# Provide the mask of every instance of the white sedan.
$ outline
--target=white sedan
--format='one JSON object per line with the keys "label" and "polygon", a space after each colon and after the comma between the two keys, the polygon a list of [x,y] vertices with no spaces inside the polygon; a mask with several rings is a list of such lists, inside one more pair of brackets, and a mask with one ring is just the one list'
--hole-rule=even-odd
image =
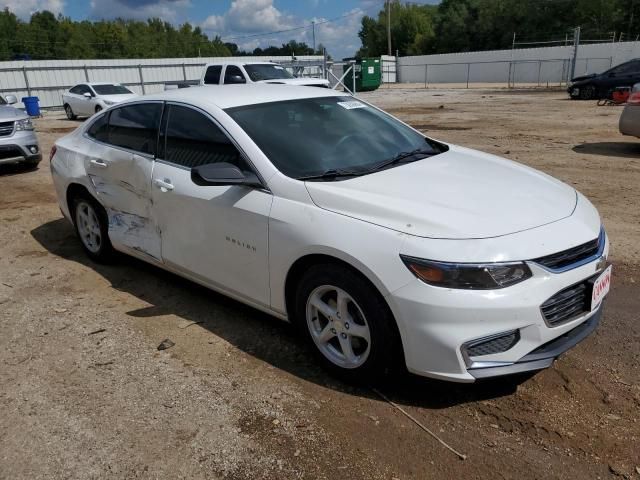
{"label": "white sedan", "polygon": [[88,117],[104,109],[117,103],[137,97],[136,94],[123,85],[111,83],[83,83],[74,86],[62,95],[64,109],[68,119],[73,120],[80,116],[84,117]]}
{"label": "white sedan", "polygon": [[394,366],[396,358],[415,374],[461,382],[542,369],[597,328],[612,273],[606,262],[609,244],[597,212],[589,201],[571,187],[540,172],[508,160],[431,139],[366,102],[328,89],[271,85],[194,87],[142,97],[106,110],[55,144],[50,165],[62,213],[72,222],[87,254],[97,262],[109,261],[115,249],[178,274],[298,326],[324,365],[350,379],[372,379]]}

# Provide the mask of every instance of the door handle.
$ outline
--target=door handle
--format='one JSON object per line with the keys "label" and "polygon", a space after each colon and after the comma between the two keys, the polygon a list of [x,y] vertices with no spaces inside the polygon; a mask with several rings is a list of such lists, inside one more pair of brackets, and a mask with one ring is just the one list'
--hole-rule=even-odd
{"label": "door handle", "polygon": [[174,189],[174,185],[172,184],[170,179],[165,178],[164,180],[159,179],[155,179],[154,181],[155,185],[159,188],[164,192],[173,190]]}
{"label": "door handle", "polygon": [[103,160],[97,159],[91,159],[90,162],[93,165],[100,168],[106,168],[109,166]]}

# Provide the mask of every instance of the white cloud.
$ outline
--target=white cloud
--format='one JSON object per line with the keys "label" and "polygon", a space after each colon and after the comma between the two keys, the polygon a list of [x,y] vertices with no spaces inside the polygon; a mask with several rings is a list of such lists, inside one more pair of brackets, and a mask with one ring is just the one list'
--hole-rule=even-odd
{"label": "white cloud", "polygon": [[273,5],[273,0],[233,0],[229,9],[222,15],[215,15],[209,16],[202,25],[204,29],[228,32],[253,33],[266,32],[291,28],[293,17],[284,14]]}
{"label": "white cloud", "polygon": [[[353,55],[360,46],[358,34],[361,19],[365,12],[362,8],[357,8],[345,13],[346,17],[325,23],[326,18],[297,18],[278,9],[274,4],[274,0],[234,0],[228,10],[221,15],[211,15],[200,25],[209,35],[219,35],[226,41],[231,41],[237,44],[242,49],[250,51],[258,47],[263,47],[285,43],[292,39],[312,46],[312,29],[310,25],[312,21],[316,21],[316,45],[322,43],[335,58],[340,58]],[[255,34],[291,29],[309,24],[309,28],[262,36],[251,36]]]}
{"label": "white cloud", "polygon": [[187,12],[191,5],[191,0],[91,0],[91,17],[100,19],[125,18],[130,19],[145,20],[149,18],[160,18],[165,21],[172,23],[177,23],[185,20]]}
{"label": "white cloud", "polygon": [[27,19],[34,13],[38,11],[47,10],[55,14],[62,13],[64,9],[64,0],[0,0],[0,8],[2,9],[7,8],[17,16],[23,19]]}

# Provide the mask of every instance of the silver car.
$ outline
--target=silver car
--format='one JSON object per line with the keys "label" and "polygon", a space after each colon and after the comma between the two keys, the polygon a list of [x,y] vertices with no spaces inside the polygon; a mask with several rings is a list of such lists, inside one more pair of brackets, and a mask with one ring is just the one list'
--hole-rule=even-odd
{"label": "silver car", "polygon": [[42,159],[42,155],[30,116],[25,111],[11,106],[18,101],[14,95],[7,95],[6,99],[0,96],[0,165],[10,163],[21,163],[33,166],[37,165]]}

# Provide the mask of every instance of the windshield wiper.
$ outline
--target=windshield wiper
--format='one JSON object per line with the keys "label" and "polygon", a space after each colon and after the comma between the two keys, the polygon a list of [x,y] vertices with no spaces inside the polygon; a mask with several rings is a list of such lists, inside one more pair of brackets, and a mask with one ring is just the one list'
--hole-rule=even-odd
{"label": "windshield wiper", "polygon": [[373,166],[367,170],[367,173],[378,171],[390,166],[400,163],[409,158],[414,156],[421,155],[425,155],[420,158],[414,159],[410,161],[416,161],[437,154],[432,150],[426,150],[422,148],[418,148],[408,152],[401,152],[389,159],[383,161]]}
{"label": "windshield wiper", "polygon": [[305,181],[308,180],[321,180],[325,179],[330,180],[338,178],[351,177],[361,176],[364,172],[357,172],[348,170],[336,169],[330,169],[320,174],[314,175],[310,175],[296,178],[299,180]]}

